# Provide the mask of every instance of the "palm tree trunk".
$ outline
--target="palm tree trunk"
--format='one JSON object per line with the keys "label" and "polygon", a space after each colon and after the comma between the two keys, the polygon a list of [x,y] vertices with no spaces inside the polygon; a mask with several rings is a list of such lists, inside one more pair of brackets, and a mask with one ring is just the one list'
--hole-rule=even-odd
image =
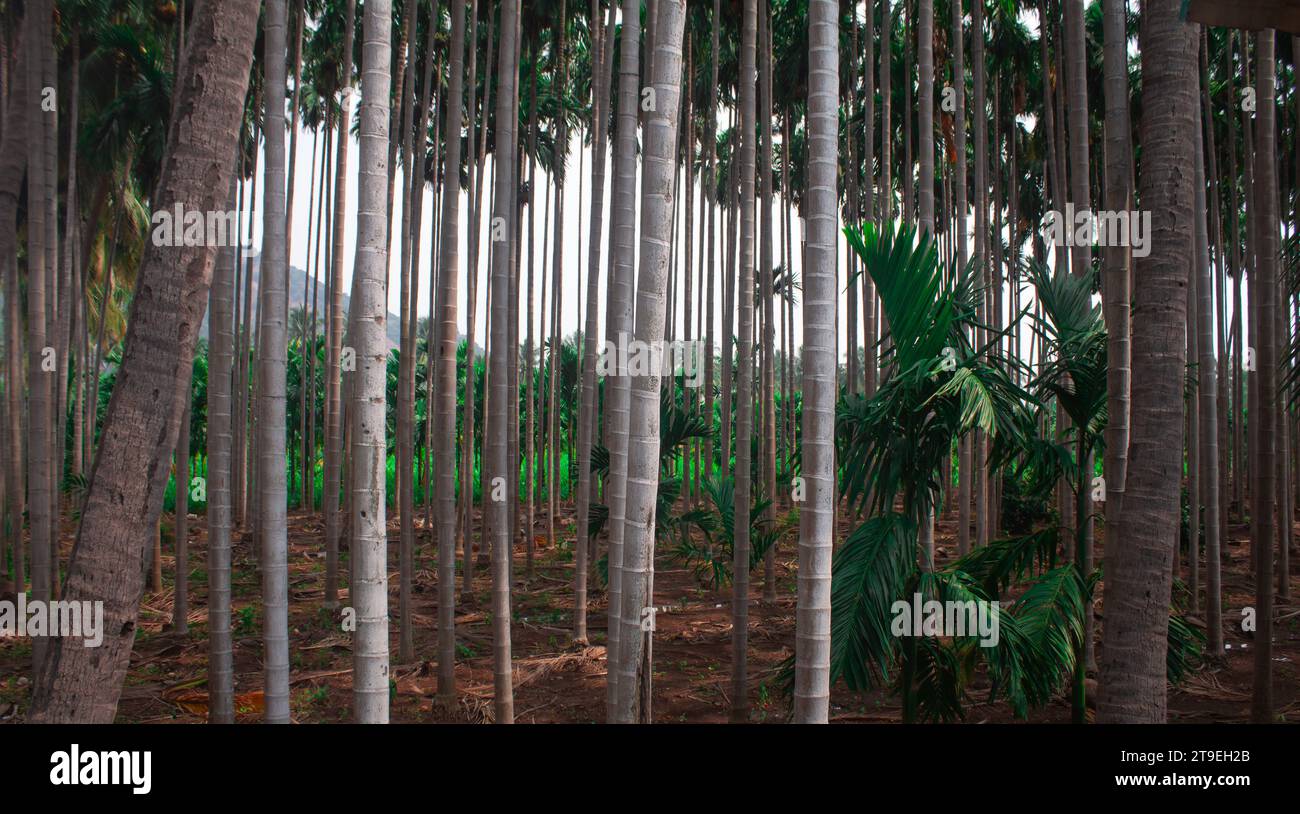
{"label": "palm tree trunk", "polygon": [[[465,9],[452,3],[451,8],[451,35],[447,97],[445,103],[446,161],[447,171],[443,179],[442,204],[438,268],[440,300],[437,358],[437,448],[435,455],[438,509],[438,618],[439,642],[438,693],[443,702],[455,699],[454,659],[455,655],[455,572],[456,514],[455,491],[456,359],[457,343],[456,302],[460,240],[459,217],[461,141],[465,42]],[[461,500],[467,505],[472,502],[470,492],[462,491]],[[472,403],[466,403],[466,414],[472,414]],[[467,341],[471,347],[474,340],[471,332]],[[472,379],[471,368],[467,373],[467,380]],[[465,446],[472,444],[467,435]]]}
{"label": "palm tree trunk", "polygon": [[260,269],[261,334],[259,344],[258,451],[260,462],[257,473],[259,538],[262,552],[264,635],[265,721],[269,723],[290,723],[288,613],[286,438],[287,304],[288,271],[285,186],[285,122],[284,101],[286,50],[286,0],[267,0],[264,31],[265,111],[265,184],[263,214],[263,254]]}
{"label": "palm tree trunk", "polygon": [[175,575],[172,626],[174,632],[180,635],[188,634],[188,614],[189,610],[188,593],[188,501],[190,485],[189,476],[191,397],[189,388],[193,385],[187,381],[187,388],[184,394],[185,408],[181,418],[178,441],[175,454],[175,504],[173,534]]}
{"label": "palm tree trunk", "polygon": [[801,507],[796,634],[794,710],[797,723],[826,723],[828,719],[830,675],[831,568],[834,531],[831,523],[833,508],[833,444],[836,362],[833,349],[833,326],[836,307],[835,256],[836,251],[837,101],[839,83],[837,3],[827,0],[810,0],[808,125],[809,129],[808,198],[808,261],[804,274],[802,473],[807,488],[805,504]]}
{"label": "palm tree trunk", "polygon": [[[1107,406],[1106,445],[1103,470],[1106,478],[1105,552],[1114,552],[1119,545],[1120,517],[1128,464],[1129,414],[1131,381],[1130,354],[1130,285],[1129,250],[1123,246],[1103,250],[1104,307],[1107,330]],[[1126,6],[1124,0],[1104,0],[1103,11],[1104,38],[1103,63],[1105,82],[1105,182],[1106,208],[1113,211],[1129,211],[1132,196],[1130,185],[1130,155],[1129,86],[1127,57]]]}
{"label": "palm tree trunk", "polygon": [[5,291],[5,373],[6,423],[3,429],[6,435],[5,477],[4,481],[9,519],[8,533],[11,545],[10,578],[16,592],[25,590],[24,542],[22,529],[26,495],[23,478],[23,383],[21,304],[17,249],[17,211],[27,161],[31,106],[27,105],[29,53],[23,42],[23,36],[30,26],[19,23],[13,39],[16,60],[9,78],[12,84],[6,101],[4,134],[0,142],[0,267],[3,271]]}
{"label": "palm tree trunk", "polygon": [[[933,0],[918,0],[918,115],[920,172],[918,197],[920,230],[928,238],[935,239],[934,160],[934,68],[933,35],[934,15]],[[921,531],[922,553],[925,568],[932,569],[934,565],[934,506],[927,499],[926,518]]]}
{"label": "palm tree trunk", "polygon": [[[29,446],[27,476],[33,600],[45,602],[51,600],[51,537],[55,522],[52,513],[53,496],[51,486],[53,467],[51,456],[53,366],[47,356],[47,276],[45,267],[46,209],[44,203],[45,143],[50,137],[48,115],[44,111],[27,119],[28,215],[27,223],[28,245],[27,323],[29,362],[28,428]],[[50,7],[47,0],[34,0],[24,19],[26,30],[24,40],[29,68],[26,73],[28,100],[41,96],[42,76],[40,68],[44,50],[50,48]],[[49,639],[38,637],[32,642],[33,674],[40,673]],[[137,541],[145,539],[142,533]]]}
{"label": "palm tree trunk", "polygon": [[[179,428],[180,402],[207,293],[215,247],[165,247],[146,243],[121,366],[105,423],[99,464],[94,471],[63,596],[70,601],[104,601],[104,641],[99,648],[87,648],[75,637],[54,638],[35,687],[29,720],[47,722],[111,722],[135,637],[135,620],[143,588],[142,541],[160,516],[168,468],[158,463],[171,454]],[[202,4],[195,10],[186,60],[175,89],[181,97],[172,132],[204,132],[207,138],[170,139],[154,199],[158,210],[217,211],[227,199],[223,191],[232,173],[235,139],[247,87],[258,7],[248,0],[231,0],[218,4]],[[169,400],[166,409],[158,410],[159,393]],[[192,270],[192,274],[176,275],[177,268]]]}
{"label": "palm tree trunk", "polygon": [[367,0],[364,9],[364,39],[362,65],[362,95],[359,118],[357,245],[350,315],[357,359],[351,406],[355,421],[349,470],[352,571],[350,600],[356,612],[356,632],[354,640],[354,715],[357,723],[388,723],[390,687],[389,682],[388,589],[386,514],[386,456],[387,305],[386,286],[388,263],[385,202],[387,128],[389,119],[391,0]]}
{"label": "palm tree trunk", "polygon": [[[954,105],[956,162],[954,184],[957,232],[956,237],[958,263],[962,269],[967,265],[969,252],[967,240],[967,177],[964,40],[962,0],[952,0],[953,28],[952,38],[953,47]],[[958,555],[964,555],[970,551],[970,531],[972,460],[972,437],[968,436],[958,440]]]}
{"label": "palm tree trunk", "polygon": [[[615,171],[611,192],[611,268],[607,334],[618,348],[627,348],[632,332],[632,285],[635,274],[635,235],[637,138],[640,67],[640,0],[623,0],[622,11],[616,139],[614,151]],[[610,464],[606,502],[609,507],[608,600],[609,615],[607,653],[607,721],[627,722],[631,715],[621,683],[625,639],[622,633],[626,614],[623,599],[624,524],[628,483],[628,464],[630,392],[627,371],[616,368],[606,379],[606,397],[609,411],[606,432]],[[640,639],[641,605],[634,608],[628,624],[636,627],[633,638]],[[635,697],[636,687],[625,691]]]}
{"label": "palm tree trunk", "polygon": [[[974,259],[983,283],[989,286],[988,256],[989,230],[988,226],[987,173],[988,154],[985,47],[984,40],[984,3],[977,0],[972,4],[971,49],[971,66],[973,82],[972,116],[974,132],[973,150],[975,159],[973,172],[974,186]],[[988,500],[990,481],[987,463],[988,440],[984,433],[977,431],[970,437],[973,499],[975,507],[976,545],[982,547],[988,544]],[[987,293],[980,298],[979,312],[981,324],[989,324],[989,308]]]}
{"label": "palm tree trunk", "polygon": [[1274,514],[1277,443],[1279,419],[1276,405],[1278,348],[1275,342],[1278,253],[1278,206],[1276,160],[1276,90],[1275,35],[1271,28],[1256,33],[1256,96],[1255,193],[1250,221],[1255,230],[1256,262],[1251,291],[1251,323],[1259,326],[1256,348],[1257,410],[1251,413],[1251,422],[1258,425],[1257,459],[1252,462],[1252,526],[1255,557],[1256,626],[1252,721],[1257,724],[1274,722],[1272,677],[1273,583],[1274,548],[1277,536]]}
{"label": "palm tree trunk", "polygon": [[1166,718],[1166,644],[1172,572],[1178,525],[1181,448],[1185,347],[1180,334],[1186,327],[1185,287],[1191,262],[1193,193],[1191,176],[1184,171],[1196,127],[1195,26],[1179,20],[1179,0],[1150,0],[1143,4],[1140,44],[1144,93],[1141,133],[1144,149],[1139,184],[1139,200],[1154,213],[1150,256],[1137,258],[1133,305],[1146,317],[1133,323],[1132,351],[1133,381],[1129,467],[1119,522],[1123,545],[1108,553],[1104,600],[1106,608],[1097,717],[1099,722],[1164,722]]}
{"label": "palm tree trunk", "polygon": [[589,537],[588,513],[592,489],[590,458],[595,429],[597,392],[596,365],[598,354],[599,315],[598,311],[599,279],[598,270],[601,265],[601,237],[605,183],[607,102],[612,60],[615,7],[611,5],[604,37],[597,26],[599,5],[593,0],[592,17],[595,38],[593,64],[598,66],[594,84],[593,101],[591,207],[589,215],[588,274],[581,389],[580,398],[577,459],[579,477],[576,510],[577,535],[575,567],[575,607],[574,640],[582,643],[587,637],[587,558],[594,555],[594,547]]}
{"label": "palm tree trunk", "polygon": [[337,158],[334,191],[330,279],[331,303],[326,352],[326,416],[323,485],[323,509],[325,516],[326,566],[324,608],[331,609],[339,606],[338,565],[341,528],[340,499],[342,452],[341,354],[343,339],[343,272],[347,185],[344,181],[348,176],[350,132],[354,93],[351,82],[353,41],[355,26],[355,0],[346,0],[345,27],[340,83],[343,89],[341,111],[337,125]]}
{"label": "palm tree trunk", "polygon": [[[209,302],[211,339],[209,364],[207,417],[208,459],[207,497],[208,659],[209,720],[213,723],[233,723],[233,663],[231,629],[231,544],[232,522],[231,489],[231,456],[232,434],[231,395],[234,342],[233,331],[233,308],[236,253],[231,245],[226,245],[218,252]],[[238,180],[232,175],[227,205],[234,208],[238,198]]]}
{"label": "palm tree trunk", "polygon": [[753,433],[753,354],[755,183],[755,111],[754,84],[749,78],[755,74],[757,0],[744,0],[741,30],[740,74],[740,111],[741,133],[739,161],[740,189],[740,240],[739,279],[736,298],[739,313],[736,424],[735,509],[733,540],[732,633],[731,638],[732,676],[731,721],[740,722],[748,718],[747,665],[750,541],[751,475],[751,437]]}
{"label": "palm tree trunk", "polygon": [[[893,27],[892,0],[881,0],[882,29],[880,37],[881,46],[880,55],[881,133],[881,157],[880,164],[882,172],[881,189],[883,198],[880,209],[880,223],[884,225],[892,222],[893,216],[892,169],[892,140],[894,136],[891,117],[892,97],[892,53]],[[882,334],[886,328],[882,325]]]}
{"label": "palm tree trunk", "polygon": [[497,241],[492,259],[489,371],[490,411],[488,415],[486,473],[491,479],[484,491],[491,539],[492,598],[495,720],[499,723],[514,723],[510,618],[510,569],[511,547],[508,504],[503,499],[509,477],[517,479],[517,466],[512,474],[508,459],[509,368],[518,355],[508,344],[509,280],[513,242],[517,234],[516,184],[514,168],[517,126],[514,109],[514,88],[517,76],[515,48],[518,0],[504,0],[500,15],[501,28],[497,69],[498,93],[496,104],[496,174],[493,207],[493,225],[505,232],[506,241]]}
{"label": "palm tree trunk", "polygon": [[[616,722],[649,722],[651,673],[649,654],[653,623],[646,631],[644,609],[653,605],[654,535],[654,509],[659,477],[660,437],[660,371],[652,370],[649,375],[630,377],[630,427],[628,442],[626,517],[624,539],[621,634]],[[674,173],[677,163],[685,0],[659,0],[656,10],[652,80],[656,103],[646,114],[641,204],[642,222],[640,269],[637,282],[636,341],[652,348],[663,342],[667,276],[671,258],[670,238],[675,201]],[[752,283],[741,298],[753,306]],[[750,68],[752,72],[753,31],[750,27]],[[747,342],[748,332],[742,331],[741,342]]]}

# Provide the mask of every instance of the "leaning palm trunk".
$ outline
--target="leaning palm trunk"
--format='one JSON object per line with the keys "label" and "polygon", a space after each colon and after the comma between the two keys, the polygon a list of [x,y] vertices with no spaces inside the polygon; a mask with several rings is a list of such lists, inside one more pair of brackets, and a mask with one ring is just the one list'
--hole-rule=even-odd
{"label": "leaning palm trunk", "polygon": [[258,524],[262,555],[264,630],[265,720],[269,723],[290,723],[289,686],[286,453],[287,283],[285,168],[285,122],[284,101],[286,50],[286,0],[266,0],[264,36],[265,98],[265,184],[263,214],[264,240],[260,292],[261,334],[259,344],[258,444],[259,464],[256,480],[259,496]]}
{"label": "leaning palm trunk", "polygon": [[[142,543],[161,513],[168,468],[160,463],[172,452],[179,428],[180,396],[188,380],[193,348],[208,292],[215,247],[165,247],[146,243],[122,359],[108,413],[63,596],[72,601],[103,601],[105,638],[99,648],[86,648],[77,636],[54,639],[36,685],[29,720],[47,722],[112,722],[135,635],[135,620],[143,590]],[[247,86],[257,17],[257,5],[249,0],[200,4],[192,20],[187,56],[175,89],[180,98],[171,132],[202,133],[203,138],[169,139],[155,198],[157,210],[215,211],[226,203],[239,119]]]}
{"label": "leaning palm trunk", "polygon": [[[656,498],[659,478],[660,438],[659,431],[661,370],[653,365],[649,375],[630,377],[630,430],[628,440],[626,516],[622,570],[621,640],[617,668],[619,672],[616,722],[648,722],[651,672],[648,655],[653,623],[644,625],[645,609],[653,604],[653,567]],[[675,210],[675,177],[679,115],[685,0],[659,0],[656,12],[652,82],[656,104],[646,113],[641,205],[642,215],[635,337],[639,347],[660,347],[664,338],[666,295],[671,252],[672,215]],[[741,299],[753,306],[752,284]]]}
{"label": "leaning palm trunk", "polygon": [[517,71],[515,49],[518,0],[503,0],[500,19],[501,30],[497,71],[498,95],[496,105],[497,145],[492,232],[499,237],[503,231],[505,240],[495,240],[492,261],[489,366],[488,390],[490,402],[487,432],[487,459],[484,471],[491,479],[483,485],[491,550],[495,717],[497,723],[514,723],[510,617],[510,568],[511,548],[509,516],[511,509],[504,500],[508,478],[517,478],[517,467],[513,471],[507,458],[509,402],[509,368],[517,360],[515,349],[508,346],[509,292],[517,193],[514,168],[517,124],[514,109],[514,89]]}
{"label": "leaning palm trunk", "polygon": [[800,527],[794,702],[796,723],[826,723],[829,717],[832,521],[834,493],[833,448],[836,359],[833,346],[836,305],[837,97],[839,84],[837,4],[831,0],[812,0],[810,7],[809,81],[808,242],[808,262],[804,275],[802,469],[807,499],[800,512]]}
{"label": "leaning palm trunk", "polygon": [[1179,0],[1149,0],[1142,6],[1141,55],[1144,95],[1141,134],[1144,147],[1139,178],[1140,200],[1153,214],[1151,255],[1139,259],[1134,288],[1135,307],[1147,316],[1134,322],[1132,340],[1133,382],[1129,468],[1119,517],[1121,546],[1108,553],[1104,599],[1105,613],[1097,719],[1102,722],[1164,722],[1166,718],[1166,645],[1173,560],[1178,528],[1185,348],[1187,275],[1191,264],[1193,191],[1191,175],[1184,170],[1187,157],[1192,151],[1196,116],[1196,27],[1179,20]]}
{"label": "leaning palm trunk", "polygon": [[387,349],[385,328],[387,315],[386,150],[389,111],[391,0],[369,0],[365,4],[359,144],[357,245],[350,320],[358,365],[352,382],[352,410],[354,425],[349,473],[350,540],[352,545],[352,575],[350,599],[357,615],[354,645],[354,716],[358,723],[388,723],[389,708],[389,670],[387,538],[386,533],[386,440],[385,436]]}
{"label": "leaning palm trunk", "polygon": [[[456,410],[456,327],[459,236],[460,159],[465,39],[465,10],[452,4],[448,88],[444,117],[447,136],[446,165],[449,170],[444,177],[439,254],[440,295],[439,338],[437,349],[437,447],[435,458],[438,517],[439,648],[438,693],[445,700],[455,697],[454,659],[455,655],[455,550],[456,538],[455,469],[454,465]],[[460,499],[468,505],[472,495],[465,490]],[[466,374],[468,380],[474,374],[471,368]]]}

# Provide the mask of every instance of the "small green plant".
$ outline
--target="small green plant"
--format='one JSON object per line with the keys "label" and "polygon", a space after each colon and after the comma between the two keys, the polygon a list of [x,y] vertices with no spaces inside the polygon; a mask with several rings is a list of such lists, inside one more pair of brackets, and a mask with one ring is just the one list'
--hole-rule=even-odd
{"label": "small green plant", "polygon": [[255,623],[256,611],[254,606],[249,605],[241,608],[235,613],[235,633],[239,635],[251,635],[255,630]]}

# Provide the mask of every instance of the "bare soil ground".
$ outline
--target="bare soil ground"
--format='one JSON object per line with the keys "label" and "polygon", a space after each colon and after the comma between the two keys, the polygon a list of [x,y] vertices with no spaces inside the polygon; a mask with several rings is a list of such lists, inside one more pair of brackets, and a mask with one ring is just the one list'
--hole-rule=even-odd
{"label": "bare soil ground", "polygon": [[[543,511],[533,530],[537,559],[528,575],[522,544],[515,554],[512,634],[516,721],[526,723],[596,723],[605,720],[605,594],[598,580],[589,591],[589,644],[572,643],[572,543],[547,544]],[[412,600],[416,661],[398,664],[398,525],[390,523],[390,603],[394,722],[488,722],[493,718],[489,569],[477,567],[472,593],[457,592],[457,706],[447,709],[436,702],[437,597],[436,546],[419,510]],[[715,591],[702,587],[687,568],[659,552],[655,582],[655,605],[668,608],[658,614],[654,641],[653,714],[657,722],[724,723],[730,718],[730,587]],[[202,518],[190,518],[190,634],[181,637],[171,627],[175,586],[169,516],[164,519],[164,583],[162,592],[145,591],[131,665],[118,709],[118,722],[200,723],[206,720],[206,532]],[[289,517],[291,709],[295,722],[335,722],[351,720],[351,636],[341,630],[341,614],[323,609],[323,518],[296,512]],[[1254,603],[1246,526],[1233,523],[1223,569],[1225,638],[1230,647],[1224,662],[1203,667],[1169,694],[1169,718],[1175,722],[1243,722],[1249,720],[1253,665],[1253,636],[1240,630],[1241,609]],[[777,553],[777,602],[762,603],[762,567],[755,570],[751,585],[748,691],[753,722],[786,721],[789,703],[781,694],[776,675],[794,648],[796,531],[782,538]],[[240,722],[258,720],[262,711],[260,577],[247,540],[236,540],[232,578],[236,706]],[[1279,719],[1300,722],[1300,609],[1295,599],[1275,606],[1274,680]],[[30,695],[30,640],[0,639],[0,722],[22,721]],[[901,704],[886,692],[852,693],[839,686],[832,688],[831,720],[843,722],[900,722]],[[968,722],[1017,722],[1005,703],[986,704],[987,682],[975,681],[966,713]],[[1069,705],[1064,697],[1030,714],[1029,722],[1069,722]],[[955,523],[940,521],[936,534],[940,562],[955,552]],[[556,522],[560,540],[573,539],[571,508]],[[74,524],[65,520],[64,558],[70,551]],[[343,552],[343,603],[346,607],[347,551]],[[1300,596],[1300,579],[1292,575],[1292,597]],[[1103,621],[1097,602],[1098,638]]]}

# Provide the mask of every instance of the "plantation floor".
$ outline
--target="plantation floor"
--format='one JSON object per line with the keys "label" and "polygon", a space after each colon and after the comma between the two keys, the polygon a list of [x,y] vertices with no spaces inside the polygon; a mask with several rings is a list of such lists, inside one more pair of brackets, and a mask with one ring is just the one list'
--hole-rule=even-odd
{"label": "plantation floor", "polygon": [[[534,572],[528,577],[522,550],[515,557],[513,648],[516,721],[598,723],[605,718],[605,594],[598,586],[590,591],[588,646],[572,644],[572,545],[548,546],[544,511],[533,531],[537,548]],[[390,524],[390,603],[394,722],[483,722],[492,720],[492,665],[489,602],[490,577],[485,562],[476,569],[472,596],[457,595],[457,706],[445,709],[436,702],[437,597],[435,548],[420,511],[412,599],[416,660],[398,662],[398,525]],[[689,570],[660,552],[655,580],[655,605],[661,607],[654,639],[654,720],[661,722],[727,722],[730,708],[730,590],[703,589]],[[190,635],[181,637],[171,630],[174,567],[169,517],[164,519],[164,590],[145,593],[130,669],[118,708],[118,722],[199,723],[206,719],[206,536],[203,520],[191,518]],[[322,518],[299,513],[290,516],[291,707],[295,722],[345,722],[351,719],[351,636],[341,630],[339,613],[322,610],[324,571]],[[1223,574],[1227,657],[1221,665],[1202,668],[1170,693],[1169,714],[1173,722],[1229,722],[1249,720],[1253,659],[1251,635],[1240,631],[1240,611],[1253,601],[1246,526],[1232,523]],[[779,668],[794,650],[796,530],[785,533],[777,554],[778,602],[762,603],[762,567],[755,570],[751,587],[748,691],[753,722],[786,721],[788,706],[777,683]],[[236,706],[240,722],[258,721],[262,710],[260,580],[248,543],[237,540],[232,577]],[[1274,652],[1275,701],[1281,719],[1300,722],[1300,606],[1278,602]],[[30,640],[0,639],[0,722],[22,721],[29,698]],[[839,686],[832,689],[832,722],[899,722],[901,705],[886,693],[856,694]],[[1016,721],[1007,705],[983,703],[988,686],[982,676],[975,681],[965,715],[968,722]],[[1030,722],[1069,722],[1068,702],[1060,697],[1048,707],[1030,712]],[[936,534],[940,562],[955,552],[954,522],[940,522]],[[572,539],[572,509],[557,518],[557,536]],[[64,522],[64,558],[70,551],[74,524]],[[1300,579],[1292,577],[1292,596],[1300,596]],[[347,555],[343,552],[342,569],[346,585]]]}

